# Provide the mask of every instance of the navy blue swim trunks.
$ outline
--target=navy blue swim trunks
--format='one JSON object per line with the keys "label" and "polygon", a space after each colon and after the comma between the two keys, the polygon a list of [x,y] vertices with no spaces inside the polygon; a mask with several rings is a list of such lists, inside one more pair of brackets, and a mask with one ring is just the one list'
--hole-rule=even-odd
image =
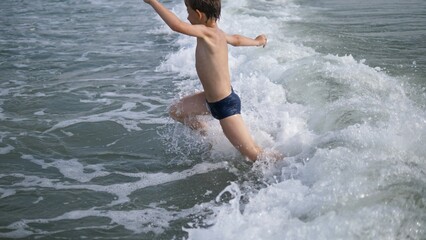
{"label": "navy blue swim trunks", "polygon": [[207,102],[208,109],[209,109],[213,117],[219,120],[223,119],[227,117],[241,113],[241,101],[238,95],[232,90],[232,91],[230,95],[223,99],[219,101],[211,103]]}

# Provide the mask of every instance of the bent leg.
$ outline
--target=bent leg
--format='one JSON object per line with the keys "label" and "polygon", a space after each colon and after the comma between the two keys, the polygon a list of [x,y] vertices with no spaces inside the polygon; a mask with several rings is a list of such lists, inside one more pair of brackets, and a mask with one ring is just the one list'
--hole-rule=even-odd
{"label": "bent leg", "polygon": [[242,154],[248,158],[253,161],[257,160],[262,151],[262,149],[258,146],[256,144],[250,134],[240,114],[234,115],[221,120],[220,121],[223,131],[225,135],[237,150]]}
{"label": "bent leg", "polygon": [[188,126],[192,129],[196,130],[203,129],[206,127],[204,123],[200,122],[197,118],[197,116],[202,115],[206,115],[210,114],[206,106],[206,101],[204,92],[200,92],[193,95],[187,96],[183,98],[179,101],[171,106],[169,109],[169,113],[171,117],[175,120],[180,122]]}

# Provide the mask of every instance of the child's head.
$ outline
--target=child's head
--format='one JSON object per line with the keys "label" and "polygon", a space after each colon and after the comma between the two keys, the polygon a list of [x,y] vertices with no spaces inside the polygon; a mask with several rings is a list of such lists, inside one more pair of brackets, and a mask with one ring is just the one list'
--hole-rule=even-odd
{"label": "child's head", "polygon": [[198,10],[206,15],[207,19],[207,20],[212,19],[216,20],[220,18],[221,10],[221,0],[185,0],[185,3],[194,10]]}

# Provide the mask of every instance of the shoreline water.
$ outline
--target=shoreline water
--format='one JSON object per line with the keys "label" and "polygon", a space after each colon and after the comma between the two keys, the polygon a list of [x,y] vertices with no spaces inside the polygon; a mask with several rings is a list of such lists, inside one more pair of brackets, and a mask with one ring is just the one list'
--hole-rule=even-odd
{"label": "shoreline water", "polygon": [[[216,120],[205,117],[211,127],[206,137],[200,137],[167,117],[167,107],[177,98],[201,89],[194,68],[194,40],[172,33],[143,3],[130,0],[118,2],[107,0],[75,0],[67,2],[34,1],[28,2],[6,1],[0,4],[0,164],[0,238],[27,238],[182,239],[374,239],[425,239],[426,155],[423,144],[426,138],[425,51],[423,37],[426,32],[422,1],[410,0],[407,6],[397,1],[336,1],[332,0],[224,1],[220,25],[225,31],[252,36],[265,32],[270,40],[266,48],[230,48],[230,70],[234,87],[243,101],[243,116],[256,139],[263,146],[284,152],[289,158],[279,163],[259,162],[253,165],[245,161],[223,136]],[[186,10],[183,3],[167,1],[166,5],[185,20]]]}

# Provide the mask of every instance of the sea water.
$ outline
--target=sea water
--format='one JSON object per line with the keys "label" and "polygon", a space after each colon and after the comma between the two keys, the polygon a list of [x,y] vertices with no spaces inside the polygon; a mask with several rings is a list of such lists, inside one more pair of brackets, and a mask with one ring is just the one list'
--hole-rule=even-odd
{"label": "sea water", "polygon": [[[17,1],[2,0],[0,8],[0,238],[53,239],[381,239],[426,239],[426,2],[422,0],[347,0],[224,0],[219,26],[226,32],[254,37],[262,33],[268,36],[267,48],[245,47],[229,48],[230,72],[234,89],[242,98],[242,115],[256,142],[266,149],[282,152],[286,157],[283,161],[274,162],[266,158],[252,164],[245,160],[224,137],[217,121],[208,116],[203,119],[209,126],[206,136],[201,136],[168,118],[167,107],[181,97],[202,90],[194,68],[195,39],[172,33],[144,1],[124,0]],[[187,19],[183,1],[164,1],[180,18]]]}

